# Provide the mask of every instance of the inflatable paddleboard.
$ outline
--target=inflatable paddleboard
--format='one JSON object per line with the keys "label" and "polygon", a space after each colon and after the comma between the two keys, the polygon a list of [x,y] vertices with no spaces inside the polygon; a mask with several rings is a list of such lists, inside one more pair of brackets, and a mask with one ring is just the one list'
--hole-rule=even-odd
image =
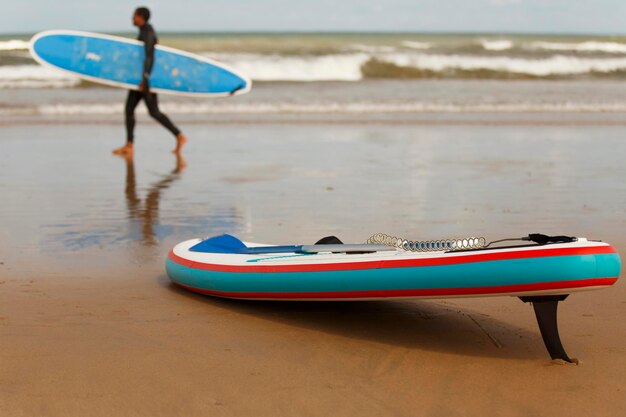
{"label": "inflatable paddleboard", "polygon": [[556,328],[556,304],[570,293],[609,287],[617,281],[621,268],[621,260],[615,249],[607,243],[579,238],[560,237],[552,241],[547,237],[534,240],[545,242],[540,244],[526,238],[522,244],[494,247],[479,247],[471,250],[461,243],[455,247],[447,243],[409,244],[415,250],[404,250],[404,244],[393,247],[381,244],[347,245],[341,243],[327,244],[277,246],[244,242],[228,234],[207,239],[192,239],[176,245],[166,259],[166,272],[175,284],[194,292],[218,297],[253,300],[366,300],[378,299],[515,296],[534,304],[544,340],[552,357],[570,360],[562,349]]}
{"label": "inflatable paddleboard", "polygon": [[604,242],[595,242],[580,238],[568,243],[523,245],[514,247],[475,250],[414,252],[381,245],[335,245],[271,246],[241,241],[228,235],[203,240],[195,239],[180,243],[171,252],[167,260],[167,272],[174,282],[191,290],[212,296],[245,299],[288,300],[365,300],[395,298],[430,298],[507,295],[512,296],[555,295],[605,287],[614,284],[620,274],[620,260],[614,248]]}
{"label": "inflatable paddleboard", "polygon": [[[30,40],[30,52],[34,59],[41,64],[71,73],[81,78],[94,82],[126,89],[137,89],[142,79],[144,52],[144,45],[141,41],[109,35],[75,31],[56,30],[38,33]],[[219,97],[245,93],[249,91],[252,84],[249,78],[226,65],[205,57],[160,45],[155,46],[155,60],[150,79],[150,89],[155,92],[178,95]]]}

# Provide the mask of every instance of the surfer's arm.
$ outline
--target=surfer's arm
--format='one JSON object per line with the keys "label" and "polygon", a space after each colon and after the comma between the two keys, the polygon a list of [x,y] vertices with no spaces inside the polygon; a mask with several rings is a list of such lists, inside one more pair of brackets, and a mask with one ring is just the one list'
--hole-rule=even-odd
{"label": "surfer's arm", "polygon": [[153,30],[148,30],[145,36],[144,45],[145,51],[145,55],[143,71],[142,84],[148,86],[149,77],[152,70],[154,59],[154,55],[156,40],[155,34]]}

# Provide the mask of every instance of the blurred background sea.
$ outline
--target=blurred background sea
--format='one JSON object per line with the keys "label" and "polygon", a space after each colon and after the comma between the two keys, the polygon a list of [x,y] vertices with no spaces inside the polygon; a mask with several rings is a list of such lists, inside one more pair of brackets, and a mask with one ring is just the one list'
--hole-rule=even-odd
{"label": "blurred background sea", "polygon": [[[231,100],[194,99],[171,97],[163,100],[163,109],[170,114],[184,115],[193,121],[301,119],[324,120],[367,118],[403,120],[423,119],[425,114],[463,114],[512,113],[537,114],[621,113],[626,110],[626,99],[622,80],[626,72],[626,36],[592,36],[375,33],[160,33],[160,44],[190,51],[224,62],[249,75],[255,83],[252,94]],[[30,57],[28,50],[29,35],[0,35],[0,122],[37,119],[50,121],[83,118],[105,120],[122,113],[123,92],[82,81],[72,75],[38,65]],[[117,35],[135,37],[131,33]]]}

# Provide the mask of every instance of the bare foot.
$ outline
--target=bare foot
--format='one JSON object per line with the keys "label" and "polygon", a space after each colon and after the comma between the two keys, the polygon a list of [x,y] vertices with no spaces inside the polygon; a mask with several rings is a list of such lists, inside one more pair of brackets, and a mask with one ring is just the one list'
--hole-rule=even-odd
{"label": "bare foot", "polygon": [[131,143],[127,143],[127,144],[123,146],[112,151],[113,154],[123,156],[132,156],[133,154],[133,144]]}
{"label": "bare foot", "polygon": [[181,151],[183,146],[184,146],[187,141],[187,140],[186,136],[181,133],[179,133],[176,138],[177,142],[176,147],[172,152],[172,153],[179,154]]}

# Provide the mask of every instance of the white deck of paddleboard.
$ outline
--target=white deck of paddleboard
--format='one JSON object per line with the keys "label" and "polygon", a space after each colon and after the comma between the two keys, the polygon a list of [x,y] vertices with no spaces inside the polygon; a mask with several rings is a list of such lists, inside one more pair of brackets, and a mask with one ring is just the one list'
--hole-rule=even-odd
{"label": "white deck of paddleboard", "polygon": [[[401,250],[385,251],[360,254],[353,254],[322,252],[315,254],[292,253],[264,254],[238,254],[194,252],[189,249],[203,240],[201,239],[193,239],[179,243],[172,249],[175,255],[187,260],[200,263],[234,266],[251,266],[250,261],[254,260],[254,265],[309,265],[351,263],[360,262],[366,263],[387,260],[406,260],[417,259],[421,260],[447,258],[460,258],[480,254],[517,252],[521,250],[526,251],[539,251],[569,248],[598,247],[611,246],[605,242],[589,241],[583,237],[574,242],[543,245],[500,248],[450,252],[443,251],[421,252],[414,252]],[[243,242],[247,247],[260,247],[272,245],[249,242]]]}

